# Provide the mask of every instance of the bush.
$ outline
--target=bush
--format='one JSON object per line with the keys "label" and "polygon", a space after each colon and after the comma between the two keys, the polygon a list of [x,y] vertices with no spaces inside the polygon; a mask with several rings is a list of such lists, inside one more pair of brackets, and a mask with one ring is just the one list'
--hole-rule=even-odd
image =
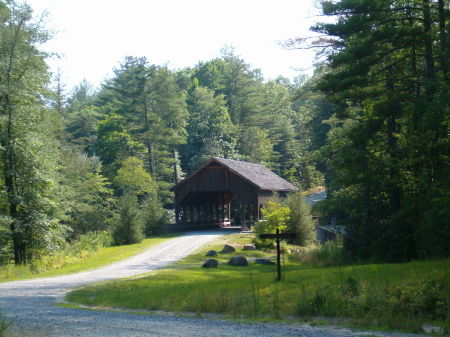
{"label": "bush", "polygon": [[63,268],[75,262],[85,259],[94,253],[102,249],[110,246],[112,239],[109,233],[105,231],[101,232],[90,232],[79,236],[78,239],[66,244],[62,249],[56,252],[51,255],[42,257],[42,259],[34,261],[32,268],[34,272],[42,272],[50,270]]}
{"label": "bush", "polygon": [[114,234],[115,243],[119,245],[139,243],[144,239],[143,227],[144,225],[144,219],[138,203],[138,198],[132,191],[127,191],[120,199],[118,207],[119,214],[116,219],[116,224]]}
{"label": "bush", "polygon": [[260,239],[259,234],[267,233],[268,234],[272,234],[276,233],[277,228],[281,232],[286,229],[285,223],[288,221],[289,217],[290,211],[288,207],[284,207],[280,202],[270,201],[266,207],[261,210],[266,220],[259,221],[254,227],[254,229],[256,236],[252,241],[258,249],[273,249],[274,245],[274,241],[270,239]]}
{"label": "bush", "polygon": [[290,242],[302,246],[308,246],[314,241],[316,233],[315,232],[315,225],[311,213],[311,208],[309,204],[305,202],[305,197],[301,191],[296,191],[298,192],[290,193],[286,199],[285,204],[290,210],[290,216],[286,223],[286,232],[292,232],[297,234],[296,238]]}
{"label": "bush", "polygon": [[367,281],[358,281],[350,276],[338,286],[335,282],[324,282],[301,294],[297,309],[297,314],[309,316],[345,316],[353,319],[358,322],[362,323],[367,319],[367,324],[387,327],[393,329],[404,329],[420,331],[423,323],[437,321],[443,322],[448,321],[450,313],[448,300],[448,285],[441,276],[431,274],[431,278],[411,280],[408,283],[393,287],[387,285],[373,284]]}
{"label": "bush", "polygon": [[316,266],[340,266],[352,263],[352,260],[348,252],[343,248],[341,243],[337,243],[332,241],[327,241],[325,244],[316,246],[313,248],[306,251],[299,252],[294,258],[303,263],[307,263]]}
{"label": "bush", "polygon": [[167,217],[166,211],[163,206],[160,200],[155,196],[149,196],[142,201],[141,207],[143,215],[144,227],[144,232],[146,236],[153,236],[158,235],[164,233],[168,222]]}

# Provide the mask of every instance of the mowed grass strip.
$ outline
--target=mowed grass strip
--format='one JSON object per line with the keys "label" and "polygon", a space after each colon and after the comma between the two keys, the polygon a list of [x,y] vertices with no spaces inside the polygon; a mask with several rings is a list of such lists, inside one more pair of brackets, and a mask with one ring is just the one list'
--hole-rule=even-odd
{"label": "mowed grass strip", "polygon": [[[68,294],[66,300],[91,306],[100,306],[130,309],[160,310],[174,312],[213,313],[239,317],[266,319],[280,319],[288,316],[303,317],[324,316],[349,318],[353,325],[420,332],[423,324],[428,323],[441,327],[445,332],[449,325],[450,281],[450,260],[430,261],[419,261],[402,264],[375,264],[334,267],[314,267],[286,261],[282,263],[282,282],[277,282],[276,266],[256,264],[253,259],[262,257],[275,258],[274,252],[244,251],[238,247],[236,253],[220,254],[216,258],[219,262],[218,268],[202,268],[201,264],[209,257],[204,256],[211,248],[221,252],[224,243],[248,243],[252,239],[250,235],[235,234],[224,236],[177,263],[146,277],[132,280],[114,282],[76,290]],[[226,263],[234,255],[245,255],[250,261],[248,267],[232,267]]]}
{"label": "mowed grass strip", "polygon": [[144,239],[141,243],[122,246],[115,246],[104,248],[85,258],[80,258],[63,268],[38,273],[34,272],[29,266],[15,266],[12,264],[0,267],[0,282],[29,279],[40,277],[49,277],[65,275],[96,269],[115,262],[129,258],[179,235],[180,234],[168,234],[158,237]]}

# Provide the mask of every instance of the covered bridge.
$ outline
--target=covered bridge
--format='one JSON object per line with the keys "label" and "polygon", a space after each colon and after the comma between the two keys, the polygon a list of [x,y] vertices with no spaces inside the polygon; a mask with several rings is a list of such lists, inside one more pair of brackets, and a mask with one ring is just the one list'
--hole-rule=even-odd
{"label": "covered bridge", "polygon": [[235,198],[240,201],[240,223],[242,229],[251,228],[252,224],[259,221],[261,207],[266,205],[275,191],[282,195],[297,190],[295,186],[261,165],[227,159],[213,157],[202,165],[193,173],[171,188],[175,193],[175,202],[176,222],[180,230],[217,226],[229,226],[231,222],[230,213],[230,204]]}

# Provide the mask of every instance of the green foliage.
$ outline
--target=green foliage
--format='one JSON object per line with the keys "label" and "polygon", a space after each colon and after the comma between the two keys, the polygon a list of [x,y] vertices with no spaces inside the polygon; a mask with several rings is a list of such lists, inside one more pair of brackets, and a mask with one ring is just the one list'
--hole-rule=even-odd
{"label": "green foliage", "polygon": [[[113,243],[113,238],[109,232],[92,232],[82,236],[68,244],[64,245],[61,250],[54,253],[50,256],[44,256],[41,260],[35,261],[33,264],[17,266],[12,264],[0,265],[0,280],[5,281],[25,280],[37,277],[36,273],[39,273],[38,277],[50,277],[77,273],[89,270],[93,270],[115,262],[129,258],[146,250],[151,247],[161,243],[177,235],[166,235],[163,237],[144,239],[141,243],[132,245],[122,246],[113,246],[107,247],[109,243]],[[99,248],[101,243],[107,248]],[[75,248],[70,247],[73,242]],[[79,245],[78,242],[84,242]]]}
{"label": "green foliage", "polygon": [[65,243],[60,250],[54,252],[50,255],[44,256],[39,259],[34,261],[33,266],[33,272],[38,273],[55,270],[67,267],[82,260],[84,260],[91,256],[95,253],[111,245],[112,239],[110,233],[105,231],[101,232],[90,232],[81,235],[75,240],[69,243]]}
{"label": "green foliage", "polygon": [[303,251],[299,251],[289,256],[290,260],[298,261],[301,263],[318,267],[323,266],[336,266],[349,265],[354,262],[351,257],[346,250],[342,248],[342,243],[337,243],[332,241],[328,241],[323,244],[320,244],[316,246],[309,247]]}
{"label": "green foliage", "polygon": [[1,308],[0,310],[0,337],[2,337],[7,336],[7,332],[6,330],[13,324],[14,320],[10,319],[6,319],[2,313]]}
{"label": "green foliage", "polygon": [[89,157],[84,152],[72,147],[67,146],[62,149],[62,165],[61,172],[62,176],[60,185],[60,189],[64,191],[66,199],[60,204],[64,206],[67,217],[64,222],[72,228],[72,237],[92,231],[103,231],[109,229],[113,203],[112,196],[113,191],[109,188],[107,179],[101,175],[101,163],[98,157],[94,156]]}
{"label": "green foliage", "polygon": [[[393,331],[423,332],[422,325],[427,324],[444,328],[450,319],[449,302],[450,297],[449,260],[419,261],[402,264],[374,264],[331,267],[317,267],[285,261],[282,267],[285,276],[282,282],[274,282],[275,268],[252,263],[244,270],[227,265],[228,257],[218,255],[219,267],[212,269],[198,268],[205,259],[205,253],[211,249],[219,250],[226,243],[248,244],[252,235],[235,234],[222,237],[169,268],[151,276],[123,282],[112,282],[98,286],[75,290],[69,294],[67,300],[93,306],[99,305],[133,309],[160,310],[198,313],[220,313],[233,317],[283,319],[293,316],[295,321],[321,316],[322,322],[332,315],[333,323],[341,317],[344,324]],[[268,257],[268,252],[241,251],[248,257]]]}
{"label": "green foliage", "polygon": [[9,263],[12,258],[12,244],[10,227],[11,219],[7,216],[0,216],[0,265]]}
{"label": "green foliage", "polygon": [[290,193],[287,197],[284,203],[290,210],[290,214],[289,218],[286,222],[286,232],[295,233],[298,235],[292,241],[294,244],[302,246],[309,246],[314,240],[316,235],[314,222],[312,218],[310,205],[306,203],[304,194],[299,189],[298,191]]}
{"label": "green foliage", "polygon": [[[388,285],[381,286],[375,286],[366,280],[360,282],[349,276],[343,283],[338,285],[334,282],[323,282],[314,287],[314,291],[308,294],[304,293],[303,298],[298,307],[298,315],[330,315],[335,316],[344,315],[361,324],[377,325],[390,329],[406,329],[421,333],[423,322],[445,322],[449,315],[447,294],[448,286],[439,275],[431,275],[431,279],[410,279],[405,283],[392,287]],[[367,322],[376,317],[376,322]]]}
{"label": "green foliage", "polygon": [[268,205],[261,210],[264,216],[264,220],[259,221],[254,227],[253,229],[256,234],[256,236],[252,241],[258,249],[269,248],[274,248],[274,243],[272,239],[261,239],[257,236],[262,233],[274,234],[278,228],[281,234],[287,227],[286,225],[290,218],[290,208],[283,206],[280,202],[274,201],[269,201]]}
{"label": "green foliage", "polygon": [[102,170],[105,176],[112,180],[116,175],[122,161],[129,157],[133,157],[135,154],[144,152],[144,145],[137,142],[133,141],[131,136],[127,128],[124,118],[114,113],[110,113],[108,117],[98,123],[97,130],[96,153],[101,159],[103,166]]}
{"label": "green foliage", "polygon": [[125,245],[139,243],[144,239],[143,229],[144,223],[141,210],[140,209],[138,199],[135,193],[127,190],[120,198],[118,202],[118,214],[115,220],[115,226],[113,236],[116,244],[121,245]]}
{"label": "green foliage", "polygon": [[43,98],[49,95],[46,86],[50,78],[44,60],[48,55],[40,50],[40,46],[49,40],[52,34],[44,28],[42,18],[35,18],[29,5],[9,1],[1,4],[0,13],[3,23],[0,27],[0,34],[2,38],[0,42],[0,161],[2,177],[1,189],[2,203],[1,215],[9,217],[13,251],[16,264],[23,264],[39,255],[56,248],[64,237],[67,228],[59,223],[58,217],[62,215],[57,206],[62,197],[57,188],[58,145],[55,137],[58,133],[56,126],[61,122],[43,106]]}
{"label": "green foliage", "polygon": [[208,88],[199,86],[194,86],[189,95],[187,102],[190,115],[186,129],[188,136],[186,144],[182,146],[181,153],[181,158],[183,162],[187,164],[186,171],[193,172],[208,159],[213,156],[218,157],[232,158],[236,157],[236,128],[232,123],[226,106],[226,102],[223,95],[218,95],[214,96],[214,91]]}
{"label": "green foliage", "polygon": [[144,220],[144,233],[147,237],[152,236],[160,235],[164,233],[169,222],[168,215],[161,202],[156,195],[149,195],[142,201],[140,205]]}
{"label": "green foliage", "polygon": [[137,158],[133,157],[127,157],[123,162],[117,173],[117,175],[114,179],[113,182],[119,189],[123,191],[125,190],[134,192],[137,196],[148,195],[156,195],[157,186],[149,173],[145,171],[143,161]]}
{"label": "green foliage", "polygon": [[87,106],[80,110],[76,110],[68,114],[65,119],[65,131],[66,133],[65,138],[70,144],[78,146],[91,156],[95,154],[95,148],[97,132],[97,123],[106,117],[101,113],[99,108],[91,106]]}
{"label": "green foliage", "polygon": [[343,0],[322,2],[324,14],[335,19],[330,23],[319,23],[311,29],[324,35],[319,44],[328,46],[328,60],[314,84],[334,106],[326,124],[329,128],[327,143],[317,155],[326,171],[327,186],[334,211],[340,215],[340,222],[348,227],[344,241],[346,248],[359,258],[383,261],[406,261],[422,256],[448,256],[449,250],[445,242],[448,237],[448,227],[438,214],[448,215],[443,201],[448,199],[449,142],[448,117],[449,108],[448,55],[448,4],[442,1],[435,7],[428,1],[407,2]]}

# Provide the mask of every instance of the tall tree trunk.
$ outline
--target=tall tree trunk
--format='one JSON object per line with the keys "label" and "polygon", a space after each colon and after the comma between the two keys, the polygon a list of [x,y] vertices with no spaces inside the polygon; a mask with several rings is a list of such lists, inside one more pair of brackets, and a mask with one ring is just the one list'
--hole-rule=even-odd
{"label": "tall tree trunk", "polygon": [[431,31],[432,24],[430,10],[430,5],[429,0],[423,0],[423,6],[424,24],[425,42],[424,40],[425,53],[426,75],[429,82],[435,75],[435,71],[433,55],[433,48],[432,29]]}
{"label": "tall tree trunk", "polygon": [[174,174],[174,184],[176,185],[178,182],[178,170],[177,166],[178,162],[178,156],[177,152],[173,147],[172,151],[172,155],[174,160],[173,168]]}
{"label": "tall tree trunk", "polygon": [[401,206],[401,187],[399,186],[398,179],[399,174],[398,163],[397,158],[398,160],[397,140],[395,134],[397,131],[397,124],[396,117],[391,115],[387,120],[387,134],[389,154],[390,158],[392,162],[389,169],[390,183],[390,196],[391,214],[393,214],[400,210]]}
{"label": "tall tree trunk", "polygon": [[16,265],[20,265],[23,261],[23,255],[22,251],[25,246],[16,231],[16,225],[18,217],[18,206],[15,187],[14,148],[12,133],[12,110],[9,95],[6,94],[4,110],[8,111],[7,115],[8,119],[4,141],[2,142],[2,146],[5,150],[5,154],[3,162],[3,166],[4,182],[7,194],[8,200],[9,215],[11,218],[10,229],[12,232],[14,259]]}
{"label": "tall tree trunk", "polygon": [[444,0],[438,0],[439,22],[439,28],[440,50],[440,62],[442,67],[442,71],[447,84],[450,82],[450,80],[447,75],[449,66],[448,67],[447,50],[447,44],[446,21],[446,14]]}

